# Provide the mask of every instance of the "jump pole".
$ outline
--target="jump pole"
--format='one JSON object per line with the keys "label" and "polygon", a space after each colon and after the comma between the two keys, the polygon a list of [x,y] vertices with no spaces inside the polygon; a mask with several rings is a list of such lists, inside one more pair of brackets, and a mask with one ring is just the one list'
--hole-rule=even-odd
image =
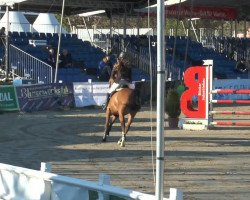
{"label": "jump pole", "polygon": [[213,111],[213,104],[250,104],[250,100],[214,100],[213,98],[213,94],[250,94],[250,89],[242,90],[222,89],[217,89],[213,90],[213,68],[212,64],[210,67],[208,64],[209,70],[209,75],[207,79],[208,79],[209,83],[210,83],[208,88],[207,86],[207,92],[209,95],[209,100],[208,104],[209,112],[208,110],[209,118],[208,127],[217,125],[218,126],[250,126],[250,120],[249,122],[231,121],[213,121],[213,116],[214,114],[233,115],[250,115],[250,111]]}

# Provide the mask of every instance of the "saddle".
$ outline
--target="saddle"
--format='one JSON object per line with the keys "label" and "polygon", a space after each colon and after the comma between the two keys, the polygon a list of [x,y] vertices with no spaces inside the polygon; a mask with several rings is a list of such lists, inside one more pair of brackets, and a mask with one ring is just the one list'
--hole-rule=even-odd
{"label": "saddle", "polygon": [[117,92],[125,88],[128,88],[128,85],[124,84],[121,85],[110,94],[110,98]]}
{"label": "saddle", "polygon": [[123,84],[119,85],[119,87],[114,91],[119,91],[125,88],[129,88],[130,87],[126,84]]}

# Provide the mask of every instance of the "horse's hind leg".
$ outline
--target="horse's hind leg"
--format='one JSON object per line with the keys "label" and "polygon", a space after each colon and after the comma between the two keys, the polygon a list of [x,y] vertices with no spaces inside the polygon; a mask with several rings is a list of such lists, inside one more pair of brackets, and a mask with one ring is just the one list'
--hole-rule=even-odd
{"label": "horse's hind leg", "polygon": [[119,139],[118,144],[122,147],[126,146],[125,145],[125,141],[127,132],[129,131],[130,125],[131,125],[136,114],[137,113],[130,113],[132,114],[128,114],[128,120],[126,125],[126,127],[124,122],[125,129],[124,127],[124,132],[122,132],[122,137]]}
{"label": "horse's hind leg", "polygon": [[132,113],[128,115],[128,119],[125,129],[125,136],[129,130],[130,126],[131,125],[136,114],[137,113]]}
{"label": "horse's hind leg", "polygon": [[119,139],[118,144],[119,145],[122,147],[126,146],[125,145],[125,119],[123,114],[120,114],[124,112],[120,112],[119,115],[119,120],[121,125],[122,133],[122,137]]}
{"label": "horse's hind leg", "polygon": [[102,140],[104,143],[106,140],[106,136],[109,135],[109,132],[111,128],[110,127],[110,116],[111,114],[109,108],[108,110],[107,108],[106,115],[105,129],[104,134]]}

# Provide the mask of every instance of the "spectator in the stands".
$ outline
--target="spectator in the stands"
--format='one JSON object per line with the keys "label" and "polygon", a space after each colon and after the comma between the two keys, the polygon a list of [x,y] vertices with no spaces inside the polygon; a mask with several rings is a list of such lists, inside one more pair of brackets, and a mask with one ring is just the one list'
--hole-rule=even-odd
{"label": "spectator in the stands", "polygon": [[0,34],[1,44],[0,45],[5,45],[5,36],[6,38],[5,31],[5,27],[2,27],[0,30]]}
{"label": "spectator in the stands", "polygon": [[5,27],[2,27],[0,30],[0,36],[5,36]]}
{"label": "spectator in the stands", "polygon": [[98,69],[97,75],[100,81],[108,81],[110,77],[112,69],[112,65],[110,61],[110,57],[107,55],[106,55],[99,64]]}
{"label": "spectator in the stands", "polygon": [[236,70],[243,73],[247,72],[247,68],[244,60],[241,60],[237,62],[235,68]]}
{"label": "spectator in the stands", "polygon": [[68,53],[70,52],[66,49],[63,49],[62,55],[61,53],[59,59],[61,61],[60,63],[60,67],[64,68],[67,67],[65,68],[69,67],[72,67],[72,58],[71,53]]}
{"label": "spectator in the stands", "polygon": [[52,48],[49,49],[49,54],[47,59],[47,63],[53,67],[56,67],[56,53],[54,49]]}

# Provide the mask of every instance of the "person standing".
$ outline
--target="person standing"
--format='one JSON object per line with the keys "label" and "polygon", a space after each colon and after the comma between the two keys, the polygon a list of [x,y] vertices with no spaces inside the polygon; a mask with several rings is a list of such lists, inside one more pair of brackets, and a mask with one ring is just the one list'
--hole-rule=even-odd
{"label": "person standing", "polygon": [[52,48],[49,49],[49,54],[47,59],[47,63],[53,67],[54,69],[56,66],[56,54],[54,49]]}
{"label": "person standing", "polygon": [[72,58],[71,53],[69,53],[67,49],[63,49],[62,55],[61,53],[59,58],[60,62],[60,67],[64,68],[64,67],[68,68],[66,67],[72,67]]}
{"label": "person standing", "polygon": [[111,74],[112,68],[112,66],[110,62],[110,58],[107,54],[100,62],[98,66],[97,72],[97,76],[99,80],[104,81],[108,81]]}

